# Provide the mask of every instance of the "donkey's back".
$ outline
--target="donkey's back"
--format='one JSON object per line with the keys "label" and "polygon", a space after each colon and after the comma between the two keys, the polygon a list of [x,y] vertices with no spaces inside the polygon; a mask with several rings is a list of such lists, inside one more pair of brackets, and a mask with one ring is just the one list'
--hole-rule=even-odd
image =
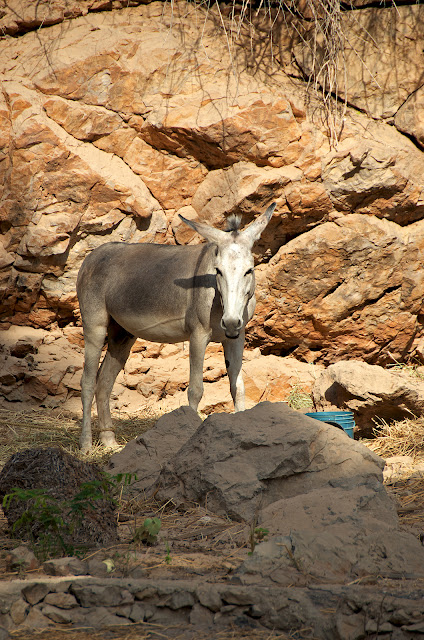
{"label": "donkey's back", "polygon": [[209,245],[181,246],[150,244],[128,244],[115,242],[105,244],[95,249],[84,261],[77,278],[77,291],[85,333],[96,326],[106,328],[112,319],[133,336],[156,342],[180,342],[188,339],[197,301],[193,298],[202,296],[213,302],[215,280],[213,274],[201,273],[208,270],[204,263],[209,249]]}

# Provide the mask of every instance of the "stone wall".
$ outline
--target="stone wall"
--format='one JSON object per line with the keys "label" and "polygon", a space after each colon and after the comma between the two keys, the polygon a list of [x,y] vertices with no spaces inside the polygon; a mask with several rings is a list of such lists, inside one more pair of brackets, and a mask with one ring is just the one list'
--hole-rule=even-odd
{"label": "stone wall", "polygon": [[[422,119],[422,45],[424,9],[421,5],[363,9],[343,14],[343,29],[350,34],[346,78],[339,76],[340,95],[349,101],[338,146],[331,146],[320,106],[304,93],[311,62],[304,48],[280,24],[278,56],[271,52],[259,25],[248,46],[242,36],[230,51],[215,8],[207,14],[187,2],[161,3],[56,0],[47,2],[14,1],[0,3],[0,75],[2,86],[0,97],[0,277],[2,326],[17,324],[47,329],[80,323],[74,283],[83,257],[93,248],[112,239],[136,242],[194,243],[200,239],[179,221],[178,213],[222,226],[226,215],[241,212],[247,222],[274,200],[278,206],[273,219],[257,246],[258,308],[248,331],[248,343],[266,354],[288,355],[323,364],[353,357],[380,364],[424,353],[421,311],[424,286],[421,264],[424,247],[424,167]],[[309,33],[307,20],[298,27]]]}
{"label": "stone wall", "polygon": [[70,633],[69,624],[88,628],[93,632],[107,625],[117,627],[122,625],[122,633],[132,633],[128,625],[141,623],[143,632],[157,629],[158,623],[163,626],[164,638],[168,627],[190,630],[200,638],[210,637],[210,632],[223,634],[228,626],[254,634],[254,629],[259,634],[265,630],[291,633],[295,630],[312,626],[316,638],[327,640],[351,637],[361,637],[381,630],[406,640],[418,637],[423,629],[421,600],[423,595],[417,590],[402,591],[390,586],[382,593],[374,586],[313,585],[309,588],[284,587],[263,585],[248,586],[223,582],[213,584],[202,581],[166,580],[101,578],[69,575],[65,577],[8,581],[7,588],[0,589],[2,637],[9,637],[4,631],[49,630],[53,633]]}

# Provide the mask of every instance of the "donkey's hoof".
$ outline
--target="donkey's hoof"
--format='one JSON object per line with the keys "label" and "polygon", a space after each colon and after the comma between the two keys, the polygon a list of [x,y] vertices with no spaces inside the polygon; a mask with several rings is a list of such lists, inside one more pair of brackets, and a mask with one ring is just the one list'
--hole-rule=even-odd
{"label": "donkey's hoof", "polygon": [[88,454],[91,450],[92,444],[90,443],[84,442],[86,443],[80,442],[80,449],[82,454]]}
{"label": "donkey's hoof", "polygon": [[115,438],[115,435],[113,431],[109,430],[105,431],[100,432],[100,439],[102,444],[107,448],[118,448],[119,446]]}

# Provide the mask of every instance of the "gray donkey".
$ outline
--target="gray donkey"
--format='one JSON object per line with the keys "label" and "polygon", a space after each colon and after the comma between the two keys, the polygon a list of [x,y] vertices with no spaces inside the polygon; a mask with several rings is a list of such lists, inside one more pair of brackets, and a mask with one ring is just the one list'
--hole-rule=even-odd
{"label": "gray donkey", "polygon": [[[231,217],[228,230],[224,231],[180,217],[186,223],[206,239],[207,243],[191,246],[179,246],[151,244],[106,243],[92,251],[85,259],[78,274],[77,291],[82,318],[85,346],[85,361],[81,384],[82,389],[83,423],[80,444],[85,453],[92,447],[91,416],[92,401],[95,393],[99,421],[101,442],[108,447],[116,445],[110,412],[109,399],[116,376],[123,367],[137,337],[160,343],[174,343],[190,340],[190,380],[188,390],[189,405],[196,411],[203,394],[203,365],[206,347],[210,341],[222,342],[235,411],[244,410],[244,387],[241,370],[246,322],[252,317],[255,306],[255,283],[252,247],[270,220],[276,205],[274,202],[268,209],[241,232],[239,218]],[[99,370],[99,364],[106,337],[109,346]]]}

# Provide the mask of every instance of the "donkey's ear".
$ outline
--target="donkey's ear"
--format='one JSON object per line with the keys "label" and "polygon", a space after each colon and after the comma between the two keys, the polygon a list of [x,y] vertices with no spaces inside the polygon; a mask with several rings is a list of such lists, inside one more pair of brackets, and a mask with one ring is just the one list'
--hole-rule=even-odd
{"label": "donkey's ear", "polygon": [[265,228],[269,222],[276,207],[276,203],[274,202],[268,207],[266,211],[252,222],[246,229],[242,231],[243,238],[247,240],[252,246],[254,242],[258,240],[262,233]]}
{"label": "donkey's ear", "polygon": [[181,220],[193,229],[208,241],[210,242],[217,243],[221,242],[224,240],[228,239],[228,234],[221,230],[211,227],[205,223],[192,221],[185,218],[179,213]]}

